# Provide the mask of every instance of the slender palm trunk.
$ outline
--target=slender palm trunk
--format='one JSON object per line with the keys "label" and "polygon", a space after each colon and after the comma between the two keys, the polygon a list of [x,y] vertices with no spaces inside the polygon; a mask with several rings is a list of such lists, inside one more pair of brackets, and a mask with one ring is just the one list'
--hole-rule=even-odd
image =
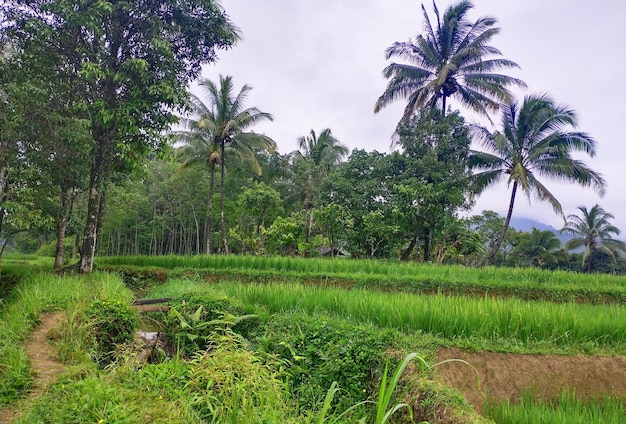
{"label": "slender palm trunk", "polygon": [[225,139],[220,144],[220,151],[222,163],[221,164],[221,195],[220,204],[221,210],[220,214],[221,226],[220,233],[221,231],[221,237],[223,241],[223,252],[228,255],[229,251],[228,244],[226,236],[225,211],[225,186],[224,182],[225,178],[225,160],[224,156],[225,152]]}
{"label": "slender palm trunk", "polygon": [[507,214],[501,235],[500,236],[492,250],[487,257],[483,262],[482,265],[491,264],[495,256],[499,250],[508,230],[514,206],[515,199],[518,183],[514,182],[511,195],[510,202]]}
{"label": "slender palm trunk", "polygon": [[210,175],[209,190],[207,202],[207,210],[205,230],[205,253],[210,254],[212,249],[211,248],[212,224],[213,208],[214,186],[215,168],[215,164],[211,160],[210,167]]}
{"label": "slender palm trunk", "polygon": [[444,118],[446,115],[446,109],[447,97],[444,95],[442,98],[442,114]]}

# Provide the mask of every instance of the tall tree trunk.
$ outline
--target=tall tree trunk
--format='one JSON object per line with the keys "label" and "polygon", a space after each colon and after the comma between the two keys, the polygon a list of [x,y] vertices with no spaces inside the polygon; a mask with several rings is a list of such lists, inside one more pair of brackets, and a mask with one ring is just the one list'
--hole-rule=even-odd
{"label": "tall tree trunk", "polygon": [[96,144],[93,160],[90,171],[90,177],[88,193],[87,212],[86,224],[84,229],[79,268],[79,273],[88,273],[93,271],[93,262],[95,254],[98,226],[98,220],[100,216],[101,196],[104,191],[104,185],[107,169],[107,146],[109,142],[107,136],[102,128],[97,126],[92,129],[92,135]]}
{"label": "tall tree trunk", "polygon": [[[0,170],[0,235],[3,234],[3,231],[7,214],[6,213],[4,208],[2,207],[7,199],[9,193],[10,183],[9,179],[9,175],[7,167],[2,167]],[[5,248],[8,241],[5,236],[0,249],[0,263]],[[0,281],[1,279],[1,272],[0,274]]]}
{"label": "tall tree trunk", "polygon": [[205,253],[210,254],[212,249],[211,248],[212,225],[213,209],[214,186],[215,172],[215,163],[211,160],[210,167],[210,175],[209,190],[207,202],[207,209],[205,231],[204,237],[205,245]]}
{"label": "tall tree trunk", "polygon": [[504,224],[502,232],[497,241],[495,245],[487,257],[483,262],[482,265],[487,265],[491,264],[495,256],[499,250],[508,230],[514,206],[515,198],[518,185],[516,180],[513,185],[509,206],[506,218]]}
{"label": "tall tree trunk", "polygon": [[79,257],[81,244],[80,231],[77,231],[74,238],[74,245],[72,251],[72,259],[75,259]]}
{"label": "tall tree trunk", "polygon": [[225,152],[225,140],[220,142],[221,166],[221,193],[220,206],[221,210],[220,214],[221,226],[220,230],[221,236],[223,243],[223,250],[224,254],[228,254],[229,250],[228,243],[226,235],[225,212],[224,208],[225,206],[225,160],[224,156]]}
{"label": "tall tree trunk", "polygon": [[407,260],[412,252],[418,240],[419,229],[416,229],[415,233],[409,245],[405,251],[403,253],[401,257],[401,260]]}
{"label": "tall tree trunk", "polygon": [[55,252],[54,269],[61,269],[64,261],[64,242],[67,228],[73,207],[73,188],[61,187],[60,199],[61,209],[58,222],[57,223],[57,238]]}
{"label": "tall tree trunk", "polygon": [[306,211],[307,219],[306,226],[305,243],[308,245],[310,241],[312,232],[313,222],[313,208],[312,204],[307,207]]}
{"label": "tall tree trunk", "polygon": [[79,272],[84,273],[92,272],[93,268],[93,264],[97,234],[97,220],[98,218],[100,197],[99,195],[100,175],[99,170],[92,170],[92,175],[90,179],[90,187],[88,191],[87,216],[86,224],[84,229],[79,270]]}
{"label": "tall tree trunk", "polygon": [[[98,211],[96,227],[96,235],[102,234],[102,228],[104,220],[105,209],[106,205],[106,189],[103,183],[100,193],[99,201],[98,206]],[[97,237],[94,249],[94,256],[98,248]]]}
{"label": "tall tree trunk", "polygon": [[424,231],[424,238],[423,236],[424,242],[423,260],[424,262],[428,262],[430,261],[431,251],[430,243],[431,239],[430,234],[431,233],[429,228],[425,228]]}
{"label": "tall tree trunk", "polygon": [[[192,201],[190,201],[190,206],[192,211],[195,228],[195,250],[194,250],[196,254],[200,254],[200,228],[196,212]],[[189,248],[190,252],[193,248],[192,245],[191,236],[190,239],[189,244]]]}

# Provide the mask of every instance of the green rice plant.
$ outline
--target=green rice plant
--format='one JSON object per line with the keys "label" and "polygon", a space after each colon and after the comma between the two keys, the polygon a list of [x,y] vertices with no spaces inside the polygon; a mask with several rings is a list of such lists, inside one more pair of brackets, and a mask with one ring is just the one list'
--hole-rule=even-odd
{"label": "green rice plant", "polygon": [[98,262],[103,265],[157,267],[168,269],[201,269],[222,270],[226,269],[271,270],[283,273],[293,271],[300,274],[323,275],[343,274],[347,276],[352,275],[371,275],[381,277],[387,276],[407,280],[423,280],[468,282],[529,284],[544,285],[575,284],[593,289],[609,286],[626,289],[626,276],[616,276],[604,274],[580,274],[564,271],[549,271],[533,268],[503,268],[493,267],[471,268],[455,265],[448,265],[363,259],[318,258],[264,257],[255,256],[221,255],[171,256],[133,256],[99,257]]}
{"label": "green rice plant", "polygon": [[564,424],[618,424],[626,422],[626,407],[620,399],[613,397],[596,398],[586,402],[576,398],[575,394],[564,390],[557,400],[538,400],[530,393],[523,394],[518,404],[507,401],[501,403],[487,402],[483,412],[499,424],[523,424],[527,423]]}
{"label": "green rice plant", "polygon": [[617,305],[592,305],[571,303],[559,304],[522,301],[518,299],[476,298],[464,296],[445,296],[441,295],[421,296],[402,293],[384,293],[361,290],[348,290],[284,284],[255,285],[235,283],[221,283],[215,286],[227,294],[244,302],[259,304],[276,313],[295,309],[312,313],[320,311],[406,332],[422,331],[453,340],[479,338],[495,341],[507,339],[525,343],[548,343],[554,346],[586,346],[590,348],[618,350],[623,347],[626,339],[626,309]]}
{"label": "green rice plant", "polygon": [[579,274],[562,271],[547,271],[530,268],[503,268],[487,267],[478,269],[461,266],[367,260],[352,260],[333,258],[301,258],[207,255],[189,257],[173,256],[146,257],[110,257],[100,258],[101,262],[110,266],[157,266],[180,273],[184,270],[204,271],[212,278],[238,277],[253,281],[257,280],[278,279],[344,286],[417,293],[424,292],[438,292],[450,294],[513,296],[528,300],[547,300],[555,302],[579,301],[591,303],[602,303],[609,302],[626,304],[626,276],[618,276],[595,274]]}

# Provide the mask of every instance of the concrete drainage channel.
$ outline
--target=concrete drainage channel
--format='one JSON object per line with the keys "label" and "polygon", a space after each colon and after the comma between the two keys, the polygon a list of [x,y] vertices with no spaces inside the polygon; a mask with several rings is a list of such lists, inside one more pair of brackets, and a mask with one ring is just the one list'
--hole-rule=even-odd
{"label": "concrete drainage channel", "polygon": [[[159,323],[151,318],[140,319],[136,335],[137,340],[143,345],[143,349],[137,354],[137,362],[142,363],[149,362],[164,351],[164,336]],[[171,308],[167,304],[172,298],[157,298],[155,299],[138,299],[132,302],[132,306],[141,314],[152,312],[167,312]]]}

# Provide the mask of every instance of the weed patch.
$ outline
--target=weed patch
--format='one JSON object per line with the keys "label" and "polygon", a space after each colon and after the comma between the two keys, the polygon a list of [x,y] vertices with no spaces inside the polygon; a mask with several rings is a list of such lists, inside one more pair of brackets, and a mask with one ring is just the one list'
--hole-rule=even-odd
{"label": "weed patch", "polygon": [[384,352],[395,342],[395,332],[382,330],[371,326],[354,324],[343,320],[322,316],[311,316],[300,313],[286,313],[275,317],[268,323],[260,348],[268,353],[275,354],[288,361],[291,365],[288,370],[292,391],[302,408],[309,409],[323,400],[328,389],[336,381],[341,389],[336,398],[338,411],[365,399],[374,392],[373,382],[377,381],[385,360]]}

